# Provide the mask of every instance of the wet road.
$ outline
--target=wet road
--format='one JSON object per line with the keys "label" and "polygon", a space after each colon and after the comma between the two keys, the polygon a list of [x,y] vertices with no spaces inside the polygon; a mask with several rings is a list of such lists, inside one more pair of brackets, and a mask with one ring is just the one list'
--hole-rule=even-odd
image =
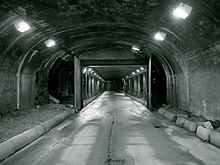
{"label": "wet road", "polygon": [[86,107],[78,114],[70,118],[19,152],[8,160],[2,163],[2,165],[89,165],[200,165],[204,164],[211,165],[216,165],[220,164],[220,149],[203,142],[188,132],[176,126],[162,117],[158,114],[149,112],[146,108],[139,103],[120,93],[106,92]]}

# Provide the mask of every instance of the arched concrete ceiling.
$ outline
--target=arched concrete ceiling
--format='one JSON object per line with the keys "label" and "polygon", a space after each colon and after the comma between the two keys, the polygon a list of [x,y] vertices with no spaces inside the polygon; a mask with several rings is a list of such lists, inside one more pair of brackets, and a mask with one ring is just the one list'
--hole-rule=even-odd
{"label": "arched concrete ceiling", "polygon": [[[175,63],[173,59],[173,55],[175,51],[183,53],[196,48],[204,47],[218,40],[220,36],[220,2],[217,0],[185,0],[183,1],[193,7],[193,11],[187,20],[177,20],[172,17],[172,11],[181,1],[179,0],[57,0],[53,1],[49,0],[2,0],[0,3],[0,65],[3,67],[12,67],[16,70],[19,61],[27,54],[25,65],[30,72],[39,67],[42,63],[47,64],[48,61],[52,61],[56,59],[60,56],[68,56],[68,52],[74,51],[81,59],[92,58],[97,58],[97,51],[103,50],[103,56],[109,57],[109,50],[114,52],[119,55],[121,51],[127,52],[127,58],[146,58],[137,54],[128,53],[132,45],[136,44],[141,46],[141,51],[146,55],[150,52],[161,55],[171,63]],[[31,30],[22,34],[16,31],[13,24],[20,19],[25,19],[31,26]],[[54,37],[58,44],[56,48],[49,50],[44,46],[43,41],[49,37]],[[166,41],[162,42],[153,41],[153,34],[159,30],[165,31],[167,35]]]}

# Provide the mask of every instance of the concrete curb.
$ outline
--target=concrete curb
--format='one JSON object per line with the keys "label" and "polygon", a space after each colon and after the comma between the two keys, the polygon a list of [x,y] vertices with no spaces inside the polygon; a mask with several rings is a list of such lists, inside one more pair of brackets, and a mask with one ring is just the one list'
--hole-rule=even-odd
{"label": "concrete curb", "polygon": [[195,134],[195,135],[204,141],[209,142],[214,145],[218,147],[220,147],[220,132],[214,131],[211,130],[204,127],[199,123],[196,123],[189,120],[187,120],[188,115],[184,114],[179,114],[181,115],[170,113],[172,112],[167,111],[162,107],[158,109],[158,113],[160,114],[169,120],[173,121],[175,122],[177,126],[181,127],[190,132],[196,133]]}
{"label": "concrete curb", "polygon": [[212,131],[202,126],[198,126],[196,133],[196,137],[197,136],[204,141],[207,141],[208,143],[210,136],[211,132]]}
{"label": "concrete curb", "polygon": [[177,118],[177,115],[168,111],[167,110],[163,108],[159,108],[158,111],[158,113],[165,117],[166,118],[171,121],[176,122]]}
{"label": "concrete curb", "polygon": [[178,117],[176,121],[176,125],[183,128],[184,122],[187,120],[185,118],[179,117]]}
{"label": "concrete curb", "polygon": [[220,132],[215,131],[211,131],[210,136],[210,143],[218,147],[220,147]]}
{"label": "concrete curb", "polygon": [[38,125],[33,128],[22,133],[14,137],[13,137],[2,143],[0,143],[0,161],[2,161],[14,153],[18,150],[22,148],[36,139],[50,130],[62,122],[74,113],[70,111],[68,111],[53,118]]}
{"label": "concrete curb", "polygon": [[190,132],[196,132],[197,128],[197,124],[191,121],[187,120],[185,120],[183,124],[183,128],[189,131]]}
{"label": "concrete curb", "polygon": [[170,112],[166,111],[168,112],[165,112],[164,116],[169,120],[175,122],[176,122],[177,118],[176,114],[174,114]]}
{"label": "concrete curb", "polygon": [[167,111],[163,108],[159,108],[158,111],[158,113],[164,116],[164,115],[166,112]]}

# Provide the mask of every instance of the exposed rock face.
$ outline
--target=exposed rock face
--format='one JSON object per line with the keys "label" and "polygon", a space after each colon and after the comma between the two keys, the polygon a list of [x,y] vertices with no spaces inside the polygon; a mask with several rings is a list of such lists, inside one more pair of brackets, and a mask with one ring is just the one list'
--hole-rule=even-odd
{"label": "exposed rock face", "polygon": [[42,69],[38,71],[36,75],[36,82],[37,92],[35,100],[35,105],[39,105],[48,104],[49,102],[48,84],[48,75],[46,70],[44,69]]}

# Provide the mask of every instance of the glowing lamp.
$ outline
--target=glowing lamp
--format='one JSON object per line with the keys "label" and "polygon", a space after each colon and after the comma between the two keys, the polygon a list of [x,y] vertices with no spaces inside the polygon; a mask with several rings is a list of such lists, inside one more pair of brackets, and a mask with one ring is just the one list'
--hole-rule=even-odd
{"label": "glowing lamp", "polygon": [[156,33],[154,37],[156,39],[154,40],[163,41],[166,37],[166,33],[162,32],[161,33],[160,31]]}
{"label": "glowing lamp", "polygon": [[136,45],[133,45],[132,48],[132,50],[137,52],[140,51],[140,47]]}
{"label": "glowing lamp", "polygon": [[30,29],[29,23],[28,25],[27,23],[23,21],[18,21],[20,22],[15,23],[15,27],[18,31],[23,33],[24,32]]}
{"label": "glowing lamp", "polygon": [[186,19],[188,17],[192,10],[192,7],[186,4],[182,3],[180,3],[178,7],[175,9],[174,8],[173,15],[177,18]]}
{"label": "glowing lamp", "polygon": [[45,45],[48,47],[52,47],[56,45],[55,41],[53,39],[49,39],[45,41]]}

